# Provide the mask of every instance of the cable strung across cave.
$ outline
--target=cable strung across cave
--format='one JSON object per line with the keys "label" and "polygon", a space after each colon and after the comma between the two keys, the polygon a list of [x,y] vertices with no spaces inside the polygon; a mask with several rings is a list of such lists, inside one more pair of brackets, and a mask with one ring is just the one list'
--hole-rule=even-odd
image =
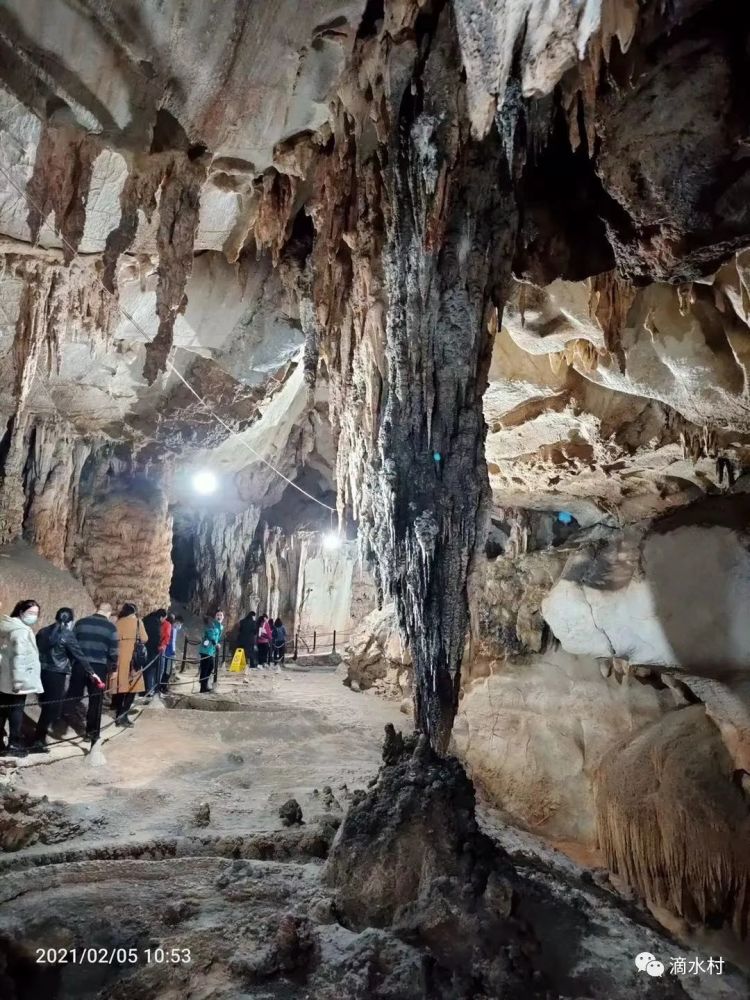
{"label": "cable strung across cave", "polygon": [[[170,360],[166,358],[165,365],[191,393],[213,419],[233,438],[253,456],[294,489],[305,497],[333,514],[337,513],[336,509],[308,492],[293,481],[249,444],[217,414]],[[0,163],[0,172],[8,182],[42,220],[42,225],[46,226],[64,245],[75,258],[79,253],[61,231],[56,231],[45,217],[41,209],[28,194],[13,179]],[[117,295],[104,283],[99,275],[94,274],[95,280],[113,301],[120,314],[132,324],[143,337],[146,344],[151,342],[149,335],[131,314],[122,306]],[[3,134],[8,136],[20,146],[17,139],[4,129]]]}

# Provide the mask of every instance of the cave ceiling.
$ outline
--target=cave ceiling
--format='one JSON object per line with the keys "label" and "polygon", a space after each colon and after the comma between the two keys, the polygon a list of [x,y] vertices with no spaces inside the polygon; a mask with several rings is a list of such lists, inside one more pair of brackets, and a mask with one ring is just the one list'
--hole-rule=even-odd
{"label": "cave ceiling", "polygon": [[[436,24],[450,18],[466,90],[460,102],[443,93],[434,116],[480,143],[495,131],[516,193],[511,275],[500,306],[484,318],[493,335],[484,408],[489,479],[495,505],[571,510],[581,522],[644,517],[722,487],[719,458],[731,463],[734,479],[750,462],[749,201],[748,14],[739,3],[686,0],[670,4],[609,0],[551,7],[539,0],[392,0],[257,0],[185,5],[177,0],[106,3],[96,0],[3,0],[0,20],[0,416],[65,425],[81,436],[130,445],[146,461],[214,462],[236,485],[230,503],[278,501],[279,485],[254,457],[259,453],[292,475],[304,465],[333,480],[336,443],[347,437],[334,397],[330,422],[327,375],[347,356],[343,382],[362,403],[362,422],[379,420],[378,358],[332,344],[337,294],[350,292],[367,252],[356,233],[371,156],[404,101],[415,62],[430,67],[425,45],[438,45]],[[178,379],[183,374],[247,445],[228,435]],[[338,462],[339,486],[356,508],[357,472],[346,458]],[[425,132],[422,169],[443,185]],[[325,366],[311,390],[320,346]],[[336,273],[345,244],[352,255]],[[380,322],[370,301],[367,323]]]}

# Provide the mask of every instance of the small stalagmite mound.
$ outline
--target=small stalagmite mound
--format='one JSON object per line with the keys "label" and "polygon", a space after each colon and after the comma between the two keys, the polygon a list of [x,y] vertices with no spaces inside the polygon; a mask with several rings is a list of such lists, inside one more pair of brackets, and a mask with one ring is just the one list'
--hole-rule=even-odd
{"label": "small stalagmite mound", "polygon": [[296,799],[290,797],[279,809],[279,815],[283,823],[286,827],[297,825],[301,825],[303,821],[303,814],[300,806]]}
{"label": "small stalagmite mound", "polygon": [[[652,949],[664,948],[648,931],[595,894],[586,896],[549,870],[521,867],[476,826],[474,789],[457,759],[437,756],[424,737],[404,740],[397,759],[393,734],[389,732],[383,754],[387,759],[376,784],[349,808],[331,850],[322,878],[334,893],[336,910],[344,924],[356,930],[387,928],[396,938],[427,953],[427,996],[443,998],[474,996],[513,998],[568,996],[623,998],[683,995],[679,984],[654,981],[639,975],[632,959],[649,939]],[[610,940],[608,961],[591,960],[600,947],[602,933]]]}

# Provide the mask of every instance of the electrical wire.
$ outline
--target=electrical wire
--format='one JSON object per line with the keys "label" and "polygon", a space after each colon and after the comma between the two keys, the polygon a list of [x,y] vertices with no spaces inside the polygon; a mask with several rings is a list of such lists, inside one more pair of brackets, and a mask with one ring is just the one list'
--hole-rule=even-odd
{"label": "electrical wire", "polygon": [[[215,412],[168,358],[164,360],[166,366],[202,405],[207,413],[218,423],[244,448],[284,481],[310,500],[331,512],[331,521],[337,510],[306,491],[283,473],[249,444]],[[0,172],[14,189],[36,213],[53,235],[61,241],[74,257],[79,257],[77,249],[73,246],[62,232],[57,232],[47,219],[46,215],[30,196],[15,181],[0,162]],[[96,272],[93,278],[112,299],[121,315],[127,319],[144,338],[145,343],[150,343],[151,339],[149,335],[130,313],[122,305],[118,297],[104,283]],[[22,149],[21,144],[4,128],[1,133],[7,135]]]}

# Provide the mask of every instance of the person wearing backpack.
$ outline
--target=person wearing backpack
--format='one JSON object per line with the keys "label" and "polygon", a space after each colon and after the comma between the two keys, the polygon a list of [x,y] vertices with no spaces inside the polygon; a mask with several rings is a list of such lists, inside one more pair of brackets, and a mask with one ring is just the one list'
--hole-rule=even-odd
{"label": "person wearing backpack", "polygon": [[136,606],[131,603],[125,603],[119,612],[116,626],[119,639],[119,652],[117,666],[110,679],[110,691],[112,695],[112,705],[116,714],[115,726],[130,728],[134,725],[128,718],[128,714],[137,693],[145,691],[143,669],[149,661],[146,646],[147,634],[142,622],[137,616]]}
{"label": "person wearing backpack", "polygon": [[49,729],[61,716],[66,684],[75,665],[95,688],[103,690],[104,684],[94,671],[86,657],[73,631],[74,611],[68,607],[58,609],[53,623],[40,629],[36,638],[40,659],[43,693],[38,696],[41,710],[35,733],[35,741],[29,749],[29,753],[49,753],[46,740]]}

